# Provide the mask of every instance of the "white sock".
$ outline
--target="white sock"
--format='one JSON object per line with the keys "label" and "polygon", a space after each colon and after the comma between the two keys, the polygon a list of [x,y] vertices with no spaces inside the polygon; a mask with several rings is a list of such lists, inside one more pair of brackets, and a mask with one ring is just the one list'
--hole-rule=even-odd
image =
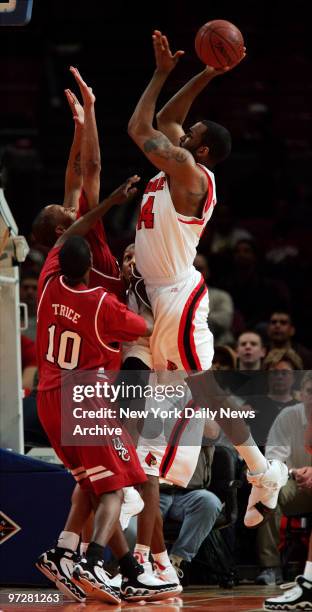
{"label": "white sock", "polygon": [[253,474],[263,473],[267,470],[268,464],[266,459],[257,446],[251,435],[250,434],[248,438],[243,444],[235,446],[235,447],[240,456],[244,459],[248,467],[249,471]]}
{"label": "white sock", "polygon": [[171,563],[167,550],[163,551],[163,552],[155,554],[152,553],[152,556],[155,562],[159,564],[165,568],[171,565]]}
{"label": "white sock", "polygon": [[66,531],[62,531],[60,534],[57,542],[57,546],[62,548],[66,548],[72,550],[72,551],[76,551],[79,543],[79,535],[73,532]]}
{"label": "white sock", "polygon": [[174,554],[170,554],[170,561],[172,564],[172,565],[180,567],[180,565],[183,560],[183,558],[179,556]]}
{"label": "white sock", "polygon": [[140,564],[150,561],[149,560],[150,547],[144,545],[136,544],[135,547],[134,552],[134,556]]}
{"label": "white sock", "polygon": [[312,561],[307,561],[305,567],[304,574],[303,574],[306,579],[312,582]]}
{"label": "white sock", "polygon": [[81,542],[80,545],[80,554],[82,555],[86,553],[89,545],[89,542]]}

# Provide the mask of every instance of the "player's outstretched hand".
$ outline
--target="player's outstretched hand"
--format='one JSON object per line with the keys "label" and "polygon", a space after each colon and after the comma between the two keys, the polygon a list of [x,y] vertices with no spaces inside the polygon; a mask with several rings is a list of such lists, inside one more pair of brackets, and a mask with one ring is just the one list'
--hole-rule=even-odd
{"label": "player's outstretched hand", "polygon": [[160,72],[170,73],[176,65],[180,57],[184,55],[184,51],[180,50],[173,54],[172,55],[167,37],[158,30],[154,30],[154,32],[152,36],[157,70],[162,71]]}
{"label": "player's outstretched hand", "polygon": [[112,205],[120,205],[124,204],[128,202],[136,195],[137,191],[136,184],[140,179],[139,175],[134,175],[130,177],[121,185],[108,196],[108,198],[112,203]]}
{"label": "player's outstretched hand", "polygon": [[74,77],[79,87],[83,100],[84,105],[93,105],[96,99],[91,87],[89,87],[85,81],[82,78],[77,68],[76,68],[72,66],[71,65],[70,70]]}
{"label": "player's outstretched hand", "polygon": [[75,95],[70,89],[65,89],[65,95],[67,99],[70,108],[73,116],[73,118],[77,127],[83,127],[84,123],[84,109]]}
{"label": "player's outstretched hand", "polygon": [[225,66],[221,68],[215,68],[211,66],[207,65],[205,70],[210,73],[212,77],[218,76],[230,71],[231,70],[240,64],[240,63],[246,56],[246,47],[244,47],[244,52],[241,58],[234,64],[230,66]]}

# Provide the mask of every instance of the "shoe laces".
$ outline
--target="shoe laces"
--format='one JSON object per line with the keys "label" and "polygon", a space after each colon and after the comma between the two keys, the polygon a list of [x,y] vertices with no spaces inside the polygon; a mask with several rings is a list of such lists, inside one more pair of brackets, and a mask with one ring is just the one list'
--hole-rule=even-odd
{"label": "shoe laces", "polygon": [[294,580],[293,582],[285,583],[284,583],[280,585],[279,584],[280,588],[280,589],[285,590],[291,589],[292,588],[296,586],[297,584]]}
{"label": "shoe laces", "polygon": [[175,570],[179,579],[182,579],[184,577],[184,573],[182,569],[178,567],[174,567]]}
{"label": "shoe laces", "polygon": [[298,578],[301,576],[299,575],[297,576],[296,576],[295,580],[291,582],[281,584],[280,587],[280,589],[285,590],[293,588],[297,586],[298,586]]}
{"label": "shoe laces", "polygon": [[184,577],[184,573],[183,571],[177,564],[173,563],[172,562],[172,567],[173,567],[179,579],[182,579]]}

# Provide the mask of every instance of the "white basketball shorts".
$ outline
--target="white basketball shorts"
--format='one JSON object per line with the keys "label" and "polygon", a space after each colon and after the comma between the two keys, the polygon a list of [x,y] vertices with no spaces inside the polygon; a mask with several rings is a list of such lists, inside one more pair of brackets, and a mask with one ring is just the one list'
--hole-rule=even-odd
{"label": "white basketball shorts", "polygon": [[210,369],[213,356],[213,337],[208,327],[209,300],[207,287],[201,274],[195,270],[189,277],[178,283],[159,287],[148,286],[147,291],[152,307],[154,318],[154,329],[150,341],[150,345],[153,358],[154,369],[158,372],[172,370],[194,371]]}

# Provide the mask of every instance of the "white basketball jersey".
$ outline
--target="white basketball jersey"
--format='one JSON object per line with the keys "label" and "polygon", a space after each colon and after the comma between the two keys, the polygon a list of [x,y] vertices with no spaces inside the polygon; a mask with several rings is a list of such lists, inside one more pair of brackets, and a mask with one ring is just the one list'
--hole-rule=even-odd
{"label": "white basketball jersey", "polygon": [[216,201],[216,192],[214,174],[202,165],[198,165],[208,177],[208,196],[203,208],[202,218],[184,216],[177,212],[174,207],[165,173],[161,172],[149,181],[142,199],[140,215],[137,224],[135,244],[135,250],[136,264],[147,285],[159,285],[177,282],[191,272],[196,254],[197,245],[205,227],[212,214]]}

